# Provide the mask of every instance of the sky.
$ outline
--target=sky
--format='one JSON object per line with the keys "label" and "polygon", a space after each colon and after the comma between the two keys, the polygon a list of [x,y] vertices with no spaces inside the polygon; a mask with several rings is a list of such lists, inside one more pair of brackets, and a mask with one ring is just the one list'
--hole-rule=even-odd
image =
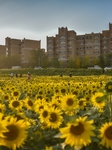
{"label": "sky", "polygon": [[77,34],[77,35],[81,35],[87,33],[92,33],[90,32],[98,33],[103,31],[101,30],[108,30],[109,28],[109,23],[112,23],[112,0],[0,0],[0,45],[5,45],[5,38],[8,37],[18,39],[23,39],[23,38],[35,40],[41,40],[41,48],[45,48],[46,50],[46,37],[49,36],[54,36],[59,33],[58,32],[58,28],[61,27],[67,27],[69,31],[70,30],[74,30]]}

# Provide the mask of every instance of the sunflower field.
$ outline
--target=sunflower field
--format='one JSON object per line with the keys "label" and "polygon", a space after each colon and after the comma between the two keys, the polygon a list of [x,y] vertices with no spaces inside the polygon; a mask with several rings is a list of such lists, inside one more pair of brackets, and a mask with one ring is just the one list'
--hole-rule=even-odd
{"label": "sunflower field", "polygon": [[0,150],[111,150],[112,148],[112,77],[105,75],[95,76],[71,76],[73,77],[65,76],[32,76],[30,80],[25,77],[18,78],[14,77],[1,77],[0,82],[0,146]]}

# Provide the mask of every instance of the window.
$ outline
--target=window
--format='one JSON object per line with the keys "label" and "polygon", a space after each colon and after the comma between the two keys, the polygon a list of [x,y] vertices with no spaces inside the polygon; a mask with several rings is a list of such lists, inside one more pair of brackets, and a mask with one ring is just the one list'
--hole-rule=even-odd
{"label": "window", "polygon": [[105,37],[107,36],[103,36],[103,39],[107,38]]}
{"label": "window", "polygon": [[107,49],[107,47],[105,46],[103,46],[103,49]]}
{"label": "window", "polygon": [[88,41],[90,42],[85,43],[88,44],[92,44],[92,42]]}
{"label": "window", "polygon": [[67,37],[63,36],[60,36],[60,39],[65,39]]}
{"label": "window", "polygon": [[66,51],[60,51],[60,54],[66,54]]}
{"label": "window", "polygon": [[98,38],[99,36],[100,35],[95,35],[94,38]]}
{"label": "window", "polygon": [[92,39],[92,36],[86,36],[86,39]]}
{"label": "window", "polygon": [[66,44],[66,42],[64,41],[60,41],[60,44]]}
{"label": "window", "polygon": [[90,51],[85,52],[89,55],[93,53]]}
{"label": "window", "polygon": [[94,41],[94,44],[99,44],[99,41]]}
{"label": "window", "polygon": [[60,46],[60,49],[66,49],[66,46]]}
{"label": "window", "polygon": [[71,49],[73,47],[69,46],[68,45],[68,49]]}
{"label": "window", "polygon": [[50,40],[49,38],[48,42],[52,42],[51,38]]}
{"label": "window", "polygon": [[50,51],[52,51],[52,49],[48,49],[48,53]]}
{"label": "window", "polygon": [[99,54],[99,51],[94,51],[94,54]]}
{"label": "window", "polygon": [[84,45],[83,41],[82,43],[81,41],[80,45]]}
{"label": "window", "polygon": [[107,41],[103,41],[103,44],[107,43]]}
{"label": "window", "polygon": [[84,50],[83,46],[82,48],[81,46],[80,50]]}
{"label": "window", "polygon": [[99,46],[94,46],[94,49],[99,49]]}
{"label": "window", "polygon": [[48,47],[52,47],[52,45],[50,43],[47,47],[50,48]]}

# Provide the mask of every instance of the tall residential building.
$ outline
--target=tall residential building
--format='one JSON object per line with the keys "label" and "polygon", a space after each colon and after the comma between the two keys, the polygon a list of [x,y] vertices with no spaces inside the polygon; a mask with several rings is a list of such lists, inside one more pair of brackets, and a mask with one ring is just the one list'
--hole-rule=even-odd
{"label": "tall residential building", "polygon": [[47,35],[47,52],[49,59],[51,59],[55,57],[57,57],[59,61],[63,61],[67,62],[70,57],[71,57],[74,59],[76,56],[81,57],[88,56],[90,59],[95,58],[99,58],[97,57],[101,55],[105,56],[107,53],[111,53],[112,51],[112,25],[110,22],[109,24],[109,30],[103,30],[102,33],[90,33],[82,35],[77,35],[75,31],[73,30],[68,30],[68,28],[66,27],[58,28],[58,35],[57,33],[55,37],[48,37]]}
{"label": "tall residential building", "polygon": [[66,62],[70,56],[74,58],[75,58],[76,54],[75,52],[76,48],[76,32],[72,30],[70,31],[69,32],[67,26],[66,28],[62,27],[63,28],[58,28],[58,35],[57,33],[55,37],[51,36],[53,37],[48,37],[47,35],[47,52],[49,59],[51,59],[56,56],[57,56],[59,61],[64,61]]}
{"label": "tall residential building", "polygon": [[28,63],[29,62],[29,58],[31,53],[31,50],[37,50],[41,48],[40,44],[41,46],[41,41],[33,40],[26,39],[24,38],[21,42],[21,63]]}
{"label": "tall residential building", "polygon": [[6,52],[6,53],[8,56],[13,55],[20,55],[21,53],[21,40],[19,39],[11,39],[10,37],[6,37],[8,38],[5,38]]}
{"label": "tall residential building", "polygon": [[13,55],[17,55],[21,57],[21,63],[28,63],[29,61],[30,54],[31,50],[36,50],[41,49],[41,41],[25,39],[25,37],[23,40],[19,39],[12,39],[8,37],[5,39],[6,53],[8,56]]}
{"label": "tall residential building", "polygon": [[4,45],[0,45],[0,56],[5,56],[6,54],[6,46]]}

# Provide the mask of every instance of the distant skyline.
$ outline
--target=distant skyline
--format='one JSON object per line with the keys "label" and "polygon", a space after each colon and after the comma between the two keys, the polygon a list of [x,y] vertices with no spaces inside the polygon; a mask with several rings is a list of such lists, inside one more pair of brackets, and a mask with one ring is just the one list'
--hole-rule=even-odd
{"label": "distant skyline", "polygon": [[69,31],[70,30],[73,30],[79,35],[92,32],[97,33],[102,32],[102,30],[108,30],[109,28],[109,23],[112,23],[112,7],[111,9],[112,4],[112,0],[58,0],[0,0],[0,45],[5,45],[5,37],[9,37],[17,39],[23,39],[23,38],[35,40],[41,40],[41,48],[45,48],[46,50],[46,36],[56,36],[54,35],[58,33],[58,27],[67,27]]}

